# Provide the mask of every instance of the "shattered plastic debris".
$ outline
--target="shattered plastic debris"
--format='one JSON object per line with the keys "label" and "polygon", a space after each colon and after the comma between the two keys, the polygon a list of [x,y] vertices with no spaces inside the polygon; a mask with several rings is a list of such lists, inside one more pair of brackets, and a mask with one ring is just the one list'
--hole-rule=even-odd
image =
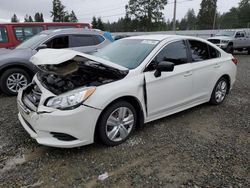
{"label": "shattered plastic debris", "polygon": [[103,181],[109,177],[108,173],[106,171],[105,173],[98,176],[98,180]]}

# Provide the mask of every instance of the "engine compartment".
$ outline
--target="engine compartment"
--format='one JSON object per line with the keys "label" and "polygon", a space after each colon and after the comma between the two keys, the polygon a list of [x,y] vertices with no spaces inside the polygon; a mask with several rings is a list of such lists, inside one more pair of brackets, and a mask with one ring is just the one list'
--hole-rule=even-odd
{"label": "engine compartment", "polygon": [[127,71],[124,72],[104,66],[95,62],[84,63],[73,61],[67,61],[63,65],[57,66],[53,65],[53,66],[40,67],[40,71],[38,72],[37,76],[42,85],[46,88],[53,93],[57,95],[73,90],[80,87],[99,86],[105,84],[121,79],[127,74]]}

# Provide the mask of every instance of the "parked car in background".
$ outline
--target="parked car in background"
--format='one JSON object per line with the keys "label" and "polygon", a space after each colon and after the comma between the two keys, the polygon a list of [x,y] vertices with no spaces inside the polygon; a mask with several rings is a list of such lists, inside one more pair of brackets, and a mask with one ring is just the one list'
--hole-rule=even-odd
{"label": "parked car in background", "polygon": [[34,22],[30,22],[32,23],[6,23],[0,24],[0,48],[12,48],[16,46],[25,40],[26,40],[44,30],[52,30],[56,29],[73,28],[91,28],[90,24],[86,23],[71,23],[67,22],[63,23],[64,22],[60,23],[52,22],[54,23]]}
{"label": "parked car in background", "polygon": [[171,114],[208,102],[217,105],[222,103],[233,86],[236,79],[237,60],[231,55],[205,40],[193,37],[170,35],[149,35],[147,36],[138,36],[119,40],[101,49],[92,55],[85,54],[70,50],[60,50],[46,49],[40,51],[30,59],[41,70],[35,75],[31,84],[19,91],[18,98],[19,120],[27,132],[41,144],[49,146],[69,148],[76,147],[93,143],[96,138],[109,146],[121,144],[132,134],[136,127]]}
{"label": "parked car in background", "polygon": [[118,40],[129,37],[129,35],[124,35],[126,34],[122,35],[116,35],[113,37],[115,41]]}
{"label": "parked car in background", "polygon": [[247,50],[249,55],[250,53],[250,39],[245,30],[224,30],[226,31],[221,31],[213,37],[208,38],[208,40],[224,50],[229,53],[233,53],[234,50],[243,51],[243,50]]}
{"label": "parked car in background", "polygon": [[103,36],[104,32],[100,31],[87,30],[81,29],[60,29],[56,30],[51,30],[43,31],[40,33],[27,40],[12,50],[10,49],[0,49],[0,89],[5,93],[9,95],[13,95],[17,94],[18,90],[22,87],[26,86],[31,80],[34,74],[37,70],[35,66],[29,61],[30,57],[37,53],[41,49],[47,48],[58,49],[70,48],[80,52],[88,53],[92,53],[105,46],[111,42],[111,41]]}

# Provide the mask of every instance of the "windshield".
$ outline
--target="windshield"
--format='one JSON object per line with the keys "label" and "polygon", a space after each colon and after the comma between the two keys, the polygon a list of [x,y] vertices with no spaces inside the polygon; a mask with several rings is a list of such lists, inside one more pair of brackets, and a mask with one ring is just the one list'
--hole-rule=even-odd
{"label": "windshield", "polygon": [[39,34],[37,35],[36,35],[25,41],[16,47],[16,49],[23,49],[30,48],[35,45],[36,45],[40,42],[47,38],[48,35],[44,34]]}
{"label": "windshield", "polygon": [[235,32],[236,31],[221,31],[217,34],[215,35],[217,36],[234,36]]}
{"label": "windshield", "polygon": [[133,39],[127,39],[123,40],[119,40],[101,49],[97,52],[92,55],[105,59],[129,69],[133,69],[139,66],[142,62],[145,59],[158,43],[158,41],[154,40]]}

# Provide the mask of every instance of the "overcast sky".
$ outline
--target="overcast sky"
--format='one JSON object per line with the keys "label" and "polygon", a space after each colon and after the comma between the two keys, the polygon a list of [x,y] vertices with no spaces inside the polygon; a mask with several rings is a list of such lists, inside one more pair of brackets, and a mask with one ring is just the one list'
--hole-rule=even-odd
{"label": "overcast sky", "polygon": [[[128,0],[61,0],[66,7],[68,11],[74,10],[78,18],[79,22],[91,22],[93,16],[101,17],[104,21],[108,21],[112,22],[125,15],[125,6],[128,2]],[[9,22],[12,15],[15,13],[22,22],[25,14],[28,14],[34,16],[35,12],[42,12],[44,15],[45,21],[51,21],[50,12],[52,9],[52,0],[0,0],[0,22]],[[194,8],[197,15],[200,7],[201,0],[177,0],[178,3],[177,8],[177,19],[183,18],[189,8]],[[240,0],[218,0],[218,11],[222,13],[228,11],[232,6],[237,6]],[[168,19],[172,20],[173,14],[173,0],[168,0],[169,4],[165,6],[164,15],[166,20]]]}

